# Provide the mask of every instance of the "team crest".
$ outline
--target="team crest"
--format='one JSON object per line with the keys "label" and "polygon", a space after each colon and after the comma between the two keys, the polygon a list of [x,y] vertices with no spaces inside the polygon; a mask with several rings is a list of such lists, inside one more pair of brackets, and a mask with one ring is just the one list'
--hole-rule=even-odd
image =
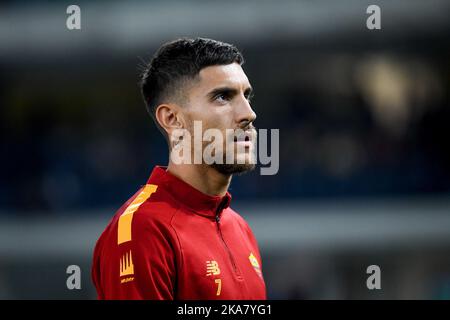
{"label": "team crest", "polygon": [[259,263],[257,259],[252,252],[251,254],[250,252],[249,259],[249,260],[254,269],[258,275],[259,276],[262,278],[262,274],[261,269]]}

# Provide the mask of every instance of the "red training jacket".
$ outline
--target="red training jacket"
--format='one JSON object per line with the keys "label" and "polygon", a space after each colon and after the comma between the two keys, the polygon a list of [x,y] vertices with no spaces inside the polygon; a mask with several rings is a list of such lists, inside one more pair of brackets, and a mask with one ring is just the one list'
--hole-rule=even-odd
{"label": "red training jacket", "polygon": [[162,167],[155,167],[147,183],[118,210],[96,244],[93,257],[92,276],[99,299],[180,299],[184,300],[235,299],[266,299],[266,290],[261,267],[261,258],[256,240],[250,228],[243,218],[229,207],[231,196],[228,192],[224,197],[206,195],[169,173]]}

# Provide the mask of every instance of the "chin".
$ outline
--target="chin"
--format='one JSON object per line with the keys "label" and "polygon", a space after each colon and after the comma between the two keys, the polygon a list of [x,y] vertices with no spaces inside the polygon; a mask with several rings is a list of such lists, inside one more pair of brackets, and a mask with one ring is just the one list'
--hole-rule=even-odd
{"label": "chin", "polygon": [[254,169],[256,165],[251,163],[247,163],[243,164],[212,164],[211,167],[212,167],[220,173],[227,175],[237,174],[238,175],[254,170]]}

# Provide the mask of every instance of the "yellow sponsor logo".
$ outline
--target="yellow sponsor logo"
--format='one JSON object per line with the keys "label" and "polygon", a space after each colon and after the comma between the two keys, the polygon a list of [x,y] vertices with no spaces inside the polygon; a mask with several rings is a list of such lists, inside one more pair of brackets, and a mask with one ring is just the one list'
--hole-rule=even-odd
{"label": "yellow sponsor logo", "polygon": [[134,280],[134,277],[126,277],[128,278],[121,279],[121,283],[123,284],[124,283],[130,282]]}
{"label": "yellow sponsor logo", "polygon": [[[132,257],[131,250],[124,254],[120,260],[120,277],[133,275],[134,273],[134,267]],[[124,282],[122,279],[122,283]]]}

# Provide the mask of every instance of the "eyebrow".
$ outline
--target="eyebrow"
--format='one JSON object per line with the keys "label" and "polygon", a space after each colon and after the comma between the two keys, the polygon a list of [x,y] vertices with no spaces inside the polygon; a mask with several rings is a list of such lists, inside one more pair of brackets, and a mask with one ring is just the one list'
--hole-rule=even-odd
{"label": "eyebrow", "polygon": [[[238,94],[238,92],[240,91],[233,87],[219,87],[210,91],[207,95],[209,98],[213,98],[219,94],[223,94],[225,93],[234,96]],[[246,88],[244,92],[245,94],[246,92],[247,96],[251,96],[253,92],[253,88],[250,86]]]}

